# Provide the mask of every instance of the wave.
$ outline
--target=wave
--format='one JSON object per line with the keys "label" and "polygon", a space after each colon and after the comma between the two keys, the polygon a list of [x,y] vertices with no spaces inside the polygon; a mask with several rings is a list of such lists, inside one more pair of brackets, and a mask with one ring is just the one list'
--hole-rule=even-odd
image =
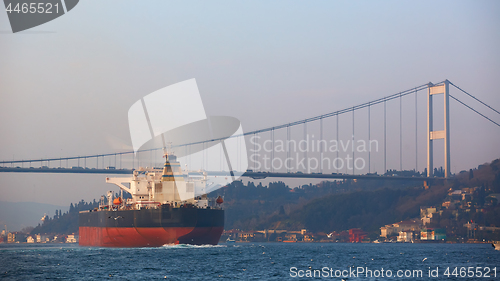
{"label": "wave", "polygon": [[182,244],[166,244],[161,247],[163,248],[175,249],[194,248],[224,248],[228,246],[226,245],[200,245]]}

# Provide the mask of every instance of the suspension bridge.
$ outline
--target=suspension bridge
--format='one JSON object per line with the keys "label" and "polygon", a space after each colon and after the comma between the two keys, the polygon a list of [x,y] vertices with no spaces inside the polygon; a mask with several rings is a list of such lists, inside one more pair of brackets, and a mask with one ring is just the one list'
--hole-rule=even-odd
{"label": "suspension bridge", "polygon": [[[450,136],[450,98],[458,106],[464,107],[500,128],[500,124],[485,114],[484,109],[500,116],[500,112],[448,80],[437,83],[429,83],[374,100],[340,110],[288,123],[231,136],[245,143],[248,154],[248,159],[237,159],[232,165],[232,172],[239,175],[259,179],[270,177],[287,178],[410,180],[419,181],[445,180],[451,177]],[[162,167],[163,147],[152,147],[147,149],[80,156],[0,161],[0,172],[49,173],[73,173],[130,174],[141,167]],[[224,176],[231,167],[221,161],[218,170],[208,170],[209,158],[204,155],[196,170],[191,168],[195,166],[186,156],[186,170],[194,174],[203,171],[212,176]],[[171,149],[189,151],[201,151],[215,143],[222,142],[226,138],[214,138],[201,141],[176,145]],[[444,170],[439,170],[434,167],[434,141],[442,139],[444,144],[443,153]],[[442,98],[442,118],[437,119],[442,126],[442,130],[434,130],[436,117],[434,103],[434,98]],[[420,147],[424,141],[427,150],[424,154]],[[468,97],[473,102],[464,102],[461,97]],[[450,88],[454,90],[454,94],[450,95]],[[426,106],[421,105],[425,97]],[[425,162],[421,159],[425,155]],[[247,169],[241,170],[244,165]]]}

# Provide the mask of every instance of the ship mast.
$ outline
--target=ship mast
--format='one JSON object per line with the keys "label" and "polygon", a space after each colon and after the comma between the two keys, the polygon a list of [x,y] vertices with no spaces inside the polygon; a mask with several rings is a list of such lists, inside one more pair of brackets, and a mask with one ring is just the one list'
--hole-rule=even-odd
{"label": "ship mast", "polygon": [[163,145],[163,149],[164,155],[167,151],[166,150],[166,144],[164,135],[162,132],[161,136]]}

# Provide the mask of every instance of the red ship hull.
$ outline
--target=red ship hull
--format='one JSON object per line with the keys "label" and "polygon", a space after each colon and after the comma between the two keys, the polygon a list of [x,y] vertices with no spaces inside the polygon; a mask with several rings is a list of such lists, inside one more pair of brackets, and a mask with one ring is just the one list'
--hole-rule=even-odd
{"label": "red ship hull", "polygon": [[169,244],[176,244],[217,245],[223,231],[223,227],[199,227],[195,228],[189,227],[161,228],[135,228],[113,227],[79,227],[79,246],[107,247],[158,247]]}
{"label": "red ship hull", "polygon": [[79,230],[79,245],[84,246],[107,247],[158,247],[169,244],[217,245],[224,229],[224,211],[219,209],[176,208],[158,208],[158,209],[82,212],[79,218],[80,223]]}

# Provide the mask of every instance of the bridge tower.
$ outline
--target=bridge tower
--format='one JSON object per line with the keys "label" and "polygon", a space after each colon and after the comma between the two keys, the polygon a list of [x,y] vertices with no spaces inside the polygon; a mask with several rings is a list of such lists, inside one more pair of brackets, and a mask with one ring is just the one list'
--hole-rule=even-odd
{"label": "bridge tower", "polygon": [[[449,81],[445,80],[443,84],[435,85],[431,83],[428,84],[427,107],[428,110],[427,115],[427,177],[433,177],[433,140],[440,139],[444,139],[444,163],[445,177],[448,178],[450,174],[450,130],[449,107]],[[433,116],[432,95],[443,94],[444,98],[444,129],[439,131],[433,131]]]}

